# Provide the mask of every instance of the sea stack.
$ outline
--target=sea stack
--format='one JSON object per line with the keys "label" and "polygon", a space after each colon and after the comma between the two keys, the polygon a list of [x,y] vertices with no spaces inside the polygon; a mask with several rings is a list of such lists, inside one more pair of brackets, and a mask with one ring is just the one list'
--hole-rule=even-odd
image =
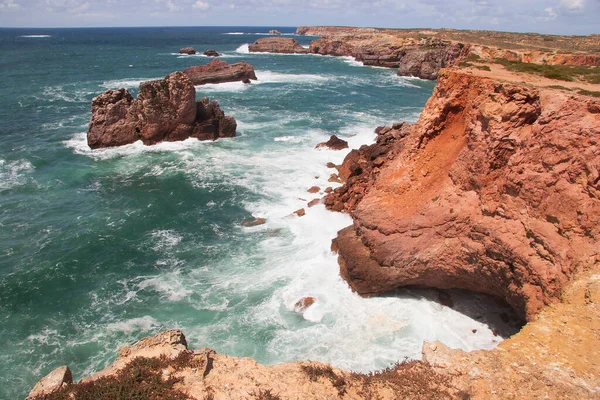
{"label": "sea stack", "polygon": [[249,84],[251,80],[257,80],[253,66],[243,61],[235,64],[229,64],[226,62],[215,58],[205,65],[189,67],[183,71],[191,81],[193,85],[199,85],[220,83],[241,81]]}
{"label": "sea stack", "polygon": [[187,75],[181,72],[174,72],[163,79],[141,83],[137,100],[124,88],[107,91],[92,100],[92,115],[87,136],[88,144],[92,149],[125,145],[140,140],[147,146],[164,141],[178,141],[193,137],[202,140],[214,140],[225,137],[235,137],[237,123],[233,117],[226,116],[216,101],[210,101],[205,97],[197,103],[195,88]]}

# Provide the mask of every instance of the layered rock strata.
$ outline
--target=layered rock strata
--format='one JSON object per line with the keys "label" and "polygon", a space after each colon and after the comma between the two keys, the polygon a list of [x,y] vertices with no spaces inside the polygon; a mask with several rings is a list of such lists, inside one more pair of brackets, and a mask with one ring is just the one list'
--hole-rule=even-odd
{"label": "layered rock strata", "polygon": [[288,54],[303,54],[308,53],[308,49],[301,46],[295,39],[282,37],[265,37],[257,40],[249,46],[249,52],[264,52]]}
{"label": "layered rock strata", "polygon": [[241,81],[249,84],[251,80],[257,80],[253,66],[243,61],[238,63],[230,64],[219,59],[214,59],[205,65],[189,67],[183,71],[189,78],[193,85],[215,84],[220,83]]}
{"label": "layered rock strata", "polygon": [[137,100],[125,89],[109,90],[92,100],[92,115],[87,136],[88,144],[92,149],[124,145],[140,140],[148,146],[163,141],[176,141],[194,137],[200,140],[212,140],[225,137],[235,137],[237,123],[233,117],[225,116],[216,101],[210,101],[206,97],[196,103],[196,94],[194,86],[185,73],[175,72],[163,79],[141,83]]}
{"label": "layered rock strata", "polygon": [[338,251],[342,275],[356,291],[364,295],[374,295],[405,286],[460,288],[502,297],[527,320],[532,320],[542,307],[559,300],[562,287],[579,271],[597,267],[600,262],[600,163],[600,101],[555,91],[501,82],[453,71],[444,71],[417,124],[411,129],[390,130],[396,137],[388,152],[378,156],[380,143],[349,155],[340,170],[342,176],[348,176],[346,185],[328,196],[326,203],[330,208],[350,210],[355,224],[341,231],[334,241],[334,248]]}
{"label": "layered rock strata", "polygon": [[311,42],[309,53],[337,56],[351,56],[367,65],[394,68],[398,68],[398,76],[413,76],[425,79],[436,79],[439,69],[458,65],[460,61],[472,55],[488,61],[499,59],[529,63],[557,65],[600,66],[599,45],[593,36],[583,37],[575,37],[481,31],[383,29],[342,27],[299,27],[296,34],[322,36]]}

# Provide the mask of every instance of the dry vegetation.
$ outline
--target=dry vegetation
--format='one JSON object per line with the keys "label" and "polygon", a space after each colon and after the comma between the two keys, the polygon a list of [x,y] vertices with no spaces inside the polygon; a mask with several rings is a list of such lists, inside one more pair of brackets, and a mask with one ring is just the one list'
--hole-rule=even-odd
{"label": "dry vegetation", "polygon": [[443,376],[434,371],[430,365],[419,361],[409,361],[405,360],[383,370],[365,374],[359,373],[353,373],[349,375],[337,375],[330,366],[318,366],[306,365],[301,367],[311,381],[317,381],[323,379],[330,381],[332,386],[336,388],[341,398],[350,389],[357,390],[361,397],[367,399],[376,399],[381,391],[391,391],[399,399],[417,399],[444,400],[452,398],[467,399],[471,398],[468,393],[455,391],[448,376]]}
{"label": "dry vegetation", "polygon": [[[72,384],[50,394],[37,397],[33,400],[70,400],[74,399],[81,400],[188,400],[188,396],[182,392],[174,389],[174,385],[180,380],[172,376],[165,379],[162,371],[171,367],[175,372],[185,368],[199,368],[203,363],[196,359],[192,351],[185,351],[172,360],[164,356],[157,358],[148,358],[138,357],[134,359],[117,375],[106,376],[93,381]],[[270,397],[262,397],[266,400]]]}

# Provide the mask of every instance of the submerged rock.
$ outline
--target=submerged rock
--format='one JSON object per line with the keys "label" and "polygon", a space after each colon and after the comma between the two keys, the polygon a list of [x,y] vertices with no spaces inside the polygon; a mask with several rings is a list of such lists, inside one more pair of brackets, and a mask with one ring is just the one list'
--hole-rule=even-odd
{"label": "submerged rock", "polygon": [[206,97],[196,103],[195,98],[196,94],[194,86],[183,72],[174,72],[163,79],[141,83],[137,100],[133,98],[127,89],[109,90],[92,100],[92,115],[87,136],[88,144],[92,149],[124,145],[140,140],[148,146],[163,141],[178,141],[193,137],[203,140],[212,140],[225,137],[235,137],[237,124],[234,118],[224,114],[216,101],[209,101]]}
{"label": "submerged rock", "polygon": [[253,66],[243,61],[235,64],[230,64],[219,59],[213,59],[207,65],[197,66],[193,66],[188,68],[183,71],[189,78],[194,85],[199,85],[219,83],[241,81],[248,84],[252,80],[257,80]]}

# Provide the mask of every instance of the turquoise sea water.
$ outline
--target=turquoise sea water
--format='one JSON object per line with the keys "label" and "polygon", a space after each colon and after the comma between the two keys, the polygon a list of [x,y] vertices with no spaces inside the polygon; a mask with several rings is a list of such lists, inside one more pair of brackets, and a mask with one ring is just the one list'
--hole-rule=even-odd
{"label": "turquoise sea water", "polygon": [[[347,152],[317,151],[313,147],[333,133],[349,141],[352,148],[372,142],[374,127],[402,120],[415,122],[435,83],[396,76],[393,70],[365,67],[349,59],[308,55],[249,54],[246,47],[269,28],[222,28],[0,29],[0,399],[23,398],[38,379],[60,365],[69,364],[77,380],[114,360],[117,348],[159,331],[176,327],[183,329],[192,348],[208,347],[237,356],[249,356],[267,364],[306,359],[330,362],[339,367],[365,371],[384,367],[404,357],[419,357],[422,340],[437,340],[466,349],[494,347],[498,340],[488,325],[465,315],[481,316],[496,325],[489,301],[481,297],[456,298],[458,312],[428,300],[435,293],[403,291],[389,297],[361,299],[339,278],[336,256],[328,250],[336,231],[352,223],[349,216],[326,211],[322,205],[310,208],[302,219],[289,215],[315,197],[305,191],[312,186],[329,187],[327,161],[340,163]],[[208,62],[205,56],[183,56],[175,53],[184,46],[218,50],[227,62],[246,61],[254,65],[259,81],[248,85],[233,83],[197,87],[197,95],[218,99],[224,111],[238,120],[238,138],[210,142],[187,141],[146,147],[138,143],[120,148],[90,151],[85,140],[92,98],[109,88],[126,87],[134,92],[141,81],[163,77],[173,71]],[[318,299],[303,315],[293,311],[296,300],[308,295]],[[248,229],[241,222],[252,216],[268,218],[265,225]],[[313,38],[296,37],[305,46]],[[278,28],[289,35],[295,28]]]}

